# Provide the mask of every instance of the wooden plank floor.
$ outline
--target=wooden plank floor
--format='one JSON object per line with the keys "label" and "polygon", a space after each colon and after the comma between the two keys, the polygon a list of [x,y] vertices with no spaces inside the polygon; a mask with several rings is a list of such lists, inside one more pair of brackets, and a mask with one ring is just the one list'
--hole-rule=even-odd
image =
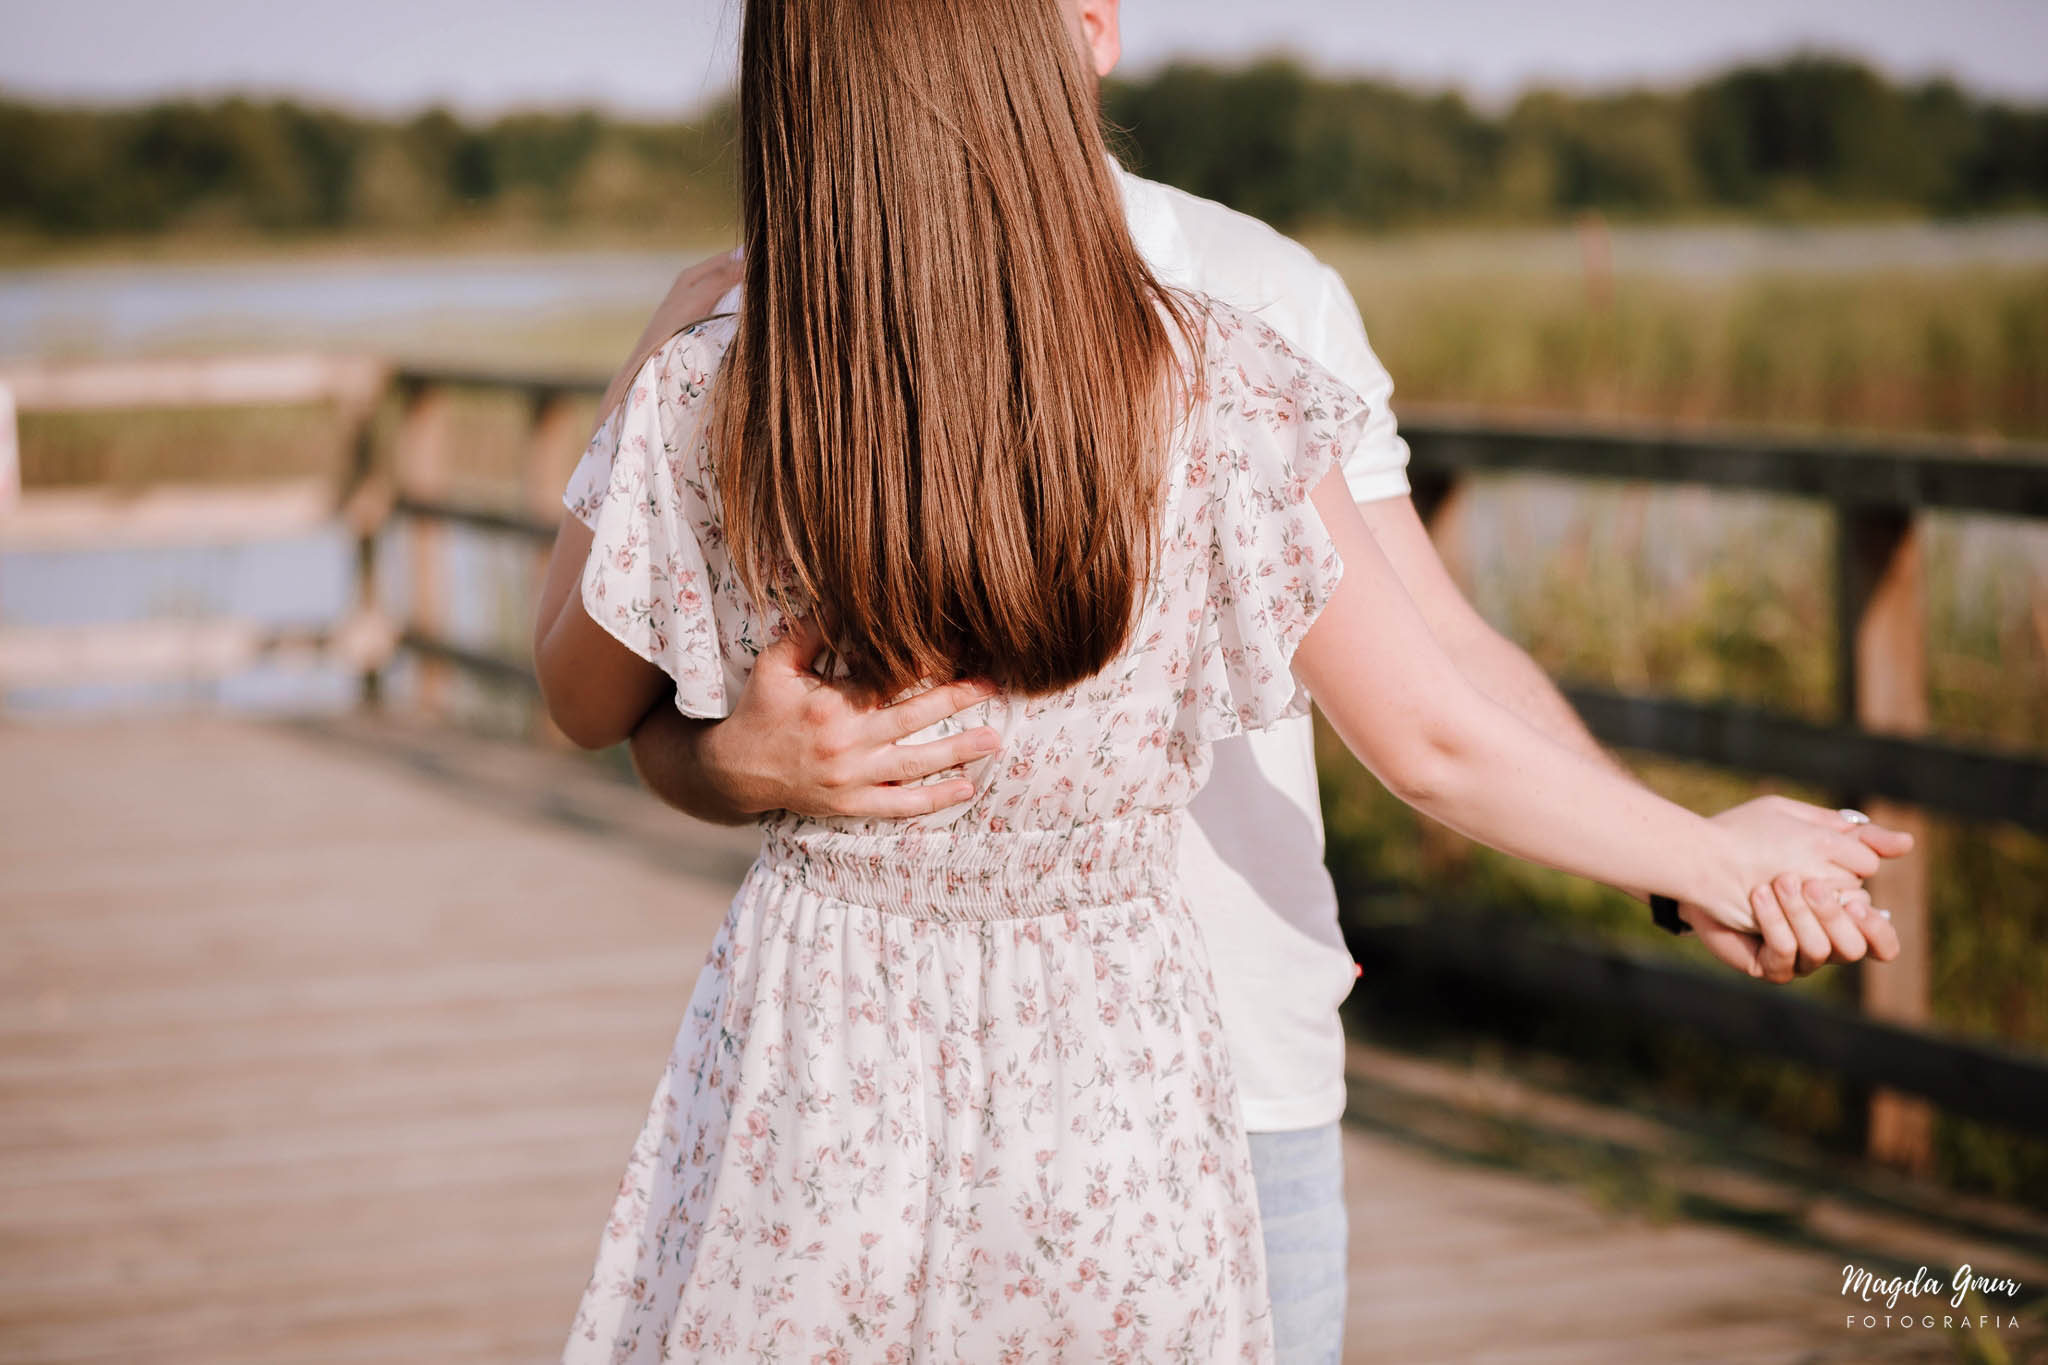
{"label": "wooden plank floor", "polygon": [[[593,1256],[600,1223],[746,843],[694,828],[567,756],[440,736],[182,718],[46,728],[0,727],[0,1362],[315,1365],[360,1361],[537,1362],[554,1358]],[[1381,1132],[1346,1135],[1353,1231],[1351,1353],[1356,1361],[1805,1361],[1954,1358],[1942,1338],[1846,1334],[1833,1254],[1760,1241],[1726,1229],[1605,1211],[1579,1190],[1451,1160]]]}

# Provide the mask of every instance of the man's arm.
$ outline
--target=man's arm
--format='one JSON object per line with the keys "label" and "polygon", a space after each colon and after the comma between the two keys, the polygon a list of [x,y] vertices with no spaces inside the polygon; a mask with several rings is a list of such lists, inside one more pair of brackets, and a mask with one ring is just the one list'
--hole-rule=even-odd
{"label": "man's arm", "polygon": [[900,741],[994,694],[994,688],[971,680],[949,683],[884,706],[812,671],[823,640],[808,622],[799,622],[792,632],[760,653],[731,715],[716,721],[696,720],[659,705],[642,720],[630,739],[630,753],[641,780],[667,804],[712,823],[744,825],[763,812],[786,809],[805,815],[893,819],[933,812],[972,798],[974,785],[962,776],[920,785],[922,779],[966,765],[996,750],[1000,737],[987,726],[913,745]]}
{"label": "man's arm", "polygon": [[751,824],[757,812],[746,810],[726,789],[703,752],[704,741],[721,723],[682,715],[671,706],[657,705],[634,731],[629,741],[629,752],[634,769],[644,784],[669,806],[708,823],[733,826]]}

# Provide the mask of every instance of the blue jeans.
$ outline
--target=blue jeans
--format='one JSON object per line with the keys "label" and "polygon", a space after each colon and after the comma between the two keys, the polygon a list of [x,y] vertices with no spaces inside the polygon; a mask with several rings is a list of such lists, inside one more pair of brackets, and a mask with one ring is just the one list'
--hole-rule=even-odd
{"label": "blue jeans", "polygon": [[1248,1134],[1267,1260],[1277,1365],[1341,1365],[1347,1286],[1347,1215],[1343,1196],[1341,1132],[1338,1122],[1306,1130]]}

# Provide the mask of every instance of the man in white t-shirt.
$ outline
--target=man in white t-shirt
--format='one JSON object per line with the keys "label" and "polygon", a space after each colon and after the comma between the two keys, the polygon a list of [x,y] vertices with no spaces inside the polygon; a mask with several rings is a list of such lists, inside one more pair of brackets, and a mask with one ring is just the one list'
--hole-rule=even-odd
{"label": "man in white t-shirt", "polygon": [[[1303,718],[1216,747],[1212,779],[1193,804],[1184,842],[1183,879],[1207,944],[1254,1162],[1281,1361],[1335,1362],[1341,1354],[1346,1271],[1346,1229],[1338,1121],[1345,1108],[1344,1037],[1338,1009],[1358,973],[1339,931],[1335,891],[1325,867],[1310,720]],[[1258,315],[1356,389],[1371,407],[1370,425],[1343,467],[1364,518],[1446,650],[1480,689],[1554,739],[1588,754],[1607,757],[1537,665],[1480,619],[1447,574],[1408,496],[1407,453],[1390,406],[1393,383],[1369,345],[1357,308],[1341,279],[1305,249],[1254,218],[1117,169],[1127,218],[1137,247],[1164,282],[1212,295]],[[970,683],[935,690],[927,705],[874,710],[809,672],[816,641],[790,640],[764,651],[731,716],[713,723],[658,707],[634,735],[631,752],[645,782],[672,805],[706,820],[738,824],[779,808],[815,815],[911,815],[934,809],[934,789],[914,782],[978,756],[976,731],[921,745],[896,743],[975,699]],[[683,326],[737,304],[738,253],[706,261],[680,277],[602,404],[609,411],[643,358]],[[1682,906],[1679,912],[1717,957],[1740,969],[1782,980],[1844,949],[1779,953]],[[1117,0],[1059,0],[1096,72],[1105,76],[1118,59]],[[1769,797],[1719,818],[1782,818],[1788,804]],[[1898,950],[1879,924],[1869,946],[1881,958]],[[1802,922],[1802,943],[1828,945],[1826,933]],[[1833,817],[1805,806],[1804,819]]]}

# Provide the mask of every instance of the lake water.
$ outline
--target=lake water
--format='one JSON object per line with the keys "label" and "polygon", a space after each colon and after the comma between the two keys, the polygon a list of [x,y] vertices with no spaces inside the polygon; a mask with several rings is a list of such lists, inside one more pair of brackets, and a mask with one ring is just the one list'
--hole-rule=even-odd
{"label": "lake water", "polygon": [[[205,263],[85,264],[0,270],[0,356],[264,345],[383,351],[408,356],[487,355],[516,338],[518,350],[597,366],[609,359],[614,335],[629,341],[678,270],[717,247],[708,243],[671,252],[579,252],[317,257]],[[1614,270],[1708,281],[1759,273],[1827,273],[2048,265],[2048,216],[1952,224],[1904,222],[1817,227],[1724,224],[1612,228],[1607,237]],[[1584,244],[1576,228],[1515,231],[1444,231],[1342,240],[1343,259],[1411,273],[1571,273],[1582,269]]]}
{"label": "lake water", "polygon": [[668,253],[580,253],[282,259],[239,263],[84,264],[0,271],[0,355],[129,353],[268,345],[377,352],[428,358],[472,353],[478,341],[514,328],[538,334],[569,319],[615,316],[621,326],[650,312],[678,271],[705,251]]}

